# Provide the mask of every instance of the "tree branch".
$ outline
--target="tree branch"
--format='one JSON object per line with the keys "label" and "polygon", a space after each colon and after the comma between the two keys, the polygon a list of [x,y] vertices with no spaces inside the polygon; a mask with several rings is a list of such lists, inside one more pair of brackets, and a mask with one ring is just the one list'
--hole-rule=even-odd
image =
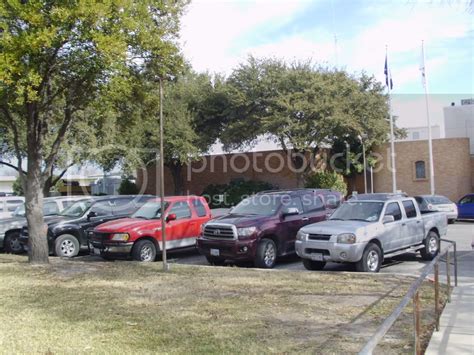
{"label": "tree branch", "polygon": [[53,164],[57,156],[59,148],[63,140],[67,130],[72,120],[73,116],[73,111],[67,102],[65,110],[65,116],[60,128],[59,129],[54,142],[50,153],[45,161],[46,165],[44,170],[48,175],[50,172]]}
{"label": "tree branch", "polygon": [[[0,161],[0,165],[4,165],[13,169],[19,172],[20,172],[20,169],[19,171],[18,166],[16,166],[7,162],[3,161]],[[27,173],[24,171],[21,171],[26,177]]]}
{"label": "tree branch", "polygon": [[52,186],[55,186],[58,182],[58,181],[62,179],[62,178],[65,174],[69,168],[70,168],[75,164],[73,163],[72,163],[68,165],[57,177],[52,180]]}
{"label": "tree branch", "polygon": [[15,153],[17,159],[17,163],[18,165],[16,170],[21,173],[20,174],[20,180],[22,180],[21,176],[24,174],[26,175],[22,168],[22,157],[19,142],[19,137],[18,130],[16,126],[13,118],[11,114],[6,106],[2,106],[1,109],[2,110],[11,129],[13,133],[13,137]]}

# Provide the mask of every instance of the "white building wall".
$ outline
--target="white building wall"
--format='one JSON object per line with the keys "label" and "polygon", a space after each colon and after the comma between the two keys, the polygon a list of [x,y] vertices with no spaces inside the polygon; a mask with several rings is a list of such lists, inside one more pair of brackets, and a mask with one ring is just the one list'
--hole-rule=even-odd
{"label": "white building wall", "polygon": [[470,153],[474,155],[474,104],[464,104],[466,105],[444,107],[444,116],[445,134],[446,138],[465,137],[470,138]]}
{"label": "white building wall", "polygon": [[[403,139],[400,139],[400,141],[426,140],[428,139],[428,126],[423,126],[425,127],[403,127],[406,131],[407,135],[407,137]],[[432,139],[437,139],[441,138],[441,130],[439,125],[435,125],[431,127],[432,129]]]}

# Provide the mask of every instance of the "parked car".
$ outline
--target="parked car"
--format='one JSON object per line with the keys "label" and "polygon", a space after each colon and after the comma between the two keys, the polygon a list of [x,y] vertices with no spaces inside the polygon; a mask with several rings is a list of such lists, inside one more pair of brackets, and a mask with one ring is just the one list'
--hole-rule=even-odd
{"label": "parked car", "polygon": [[8,196],[4,197],[0,197],[0,221],[1,219],[10,218],[13,214],[13,213],[16,209],[16,208],[24,203],[24,197],[20,196]]}
{"label": "parked car", "polygon": [[430,213],[434,211],[447,213],[448,221],[449,224],[455,223],[455,222],[458,217],[458,209],[456,204],[448,199],[447,197],[439,195],[422,195],[418,196],[414,196],[419,205],[420,211],[422,214],[426,213]]}
{"label": "parked car", "polygon": [[[105,223],[97,227],[90,234],[91,252],[108,259],[118,257],[132,257],[134,260],[148,262],[154,261],[159,251],[163,250],[161,220],[162,204],[160,199],[153,199],[146,203],[129,218],[125,218]],[[164,211],[166,218],[166,250],[195,246],[196,240],[200,233],[201,226],[211,218],[211,212],[205,199],[197,196],[165,197]]]}
{"label": "parked car", "polygon": [[327,262],[353,263],[358,271],[371,272],[378,272],[380,268],[384,258],[415,250],[420,252],[423,259],[430,260],[436,256],[439,251],[440,239],[447,233],[447,216],[440,211],[422,215],[414,198],[396,197],[389,197],[384,200],[361,200],[345,202],[335,211],[328,221],[310,225],[302,228],[298,233],[296,244],[296,252],[303,260],[304,267],[310,270],[322,270]]}
{"label": "parked car", "polygon": [[[47,236],[50,253],[57,256],[64,257],[72,257],[77,256],[81,248],[88,248],[87,230],[95,227],[105,222],[118,219],[129,216],[133,213],[153,196],[149,195],[135,196],[123,196],[111,196],[89,197],[88,199],[79,201],[73,204],[64,210],[58,215],[44,220],[47,225]],[[28,230],[26,225],[21,230],[20,242],[26,249],[28,242]]]}
{"label": "parked car", "polygon": [[301,189],[297,190],[263,192],[248,198],[239,203],[229,214],[214,219],[203,225],[203,232],[196,242],[199,252],[205,256],[210,264],[217,265],[223,265],[226,260],[240,261],[253,261],[256,266],[263,268],[271,268],[275,265],[277,257],[295,253],[295,241],[298,230],[305,225],[325,220],[342,201],[342,197],[339,192],[328,190]]}
{"label": "parked car", "polygon": [[457,205],[458,209],[458,218],[461,219],[474,219],[474,194],[468,194],[466,195],[460,199]]}
{"label": "parked car", "polygon": [[[15,254],[24,252],[23,246],[19,241],[21,229],[26,223],[25,210],[25,205],[23,204],[18,206],[10,218],[0,220],[0,246],[6,253],[15,253]],[[84,196],[66,196],[62,197],[52,197],[44,199],[43,212],[45,217],[49,216],[56,215],[75,202],[84,198]]]}

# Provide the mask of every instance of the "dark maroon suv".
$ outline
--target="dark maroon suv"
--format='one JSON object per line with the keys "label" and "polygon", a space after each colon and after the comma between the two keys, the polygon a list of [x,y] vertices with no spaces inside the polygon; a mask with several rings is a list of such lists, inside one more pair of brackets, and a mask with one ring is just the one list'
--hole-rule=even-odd
{"label": "dark maroon suv", "polygon": [[226,260],[238,261],[253,261],[255,266],[263,268],[272,268],[275,264],[277,257],[295,253],[295,241],[298,230],[306,225],[325,220],[341,202],[343,198],[339,192],[323,189],[300,189],[298,190],[274,191],[263,192],[245,199],[233,208],[229,214],[216,218],[203,225],[201,236],[197,240],[197,247],[200,253],[206,256],[207,260],[214,265],[223,265]]}

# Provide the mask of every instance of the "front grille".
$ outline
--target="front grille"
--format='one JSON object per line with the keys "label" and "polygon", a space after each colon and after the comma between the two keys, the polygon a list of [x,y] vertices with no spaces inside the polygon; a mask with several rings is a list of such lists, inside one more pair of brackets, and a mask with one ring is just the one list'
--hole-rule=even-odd
{"label": "front grille", "polygon": [[319,253],[325,255],[330,255],[329,251],[324,249],[318,249],[310,248],[306,248],[305,251],[306,254]]}
{"label": "front grille", "polygon": [[317,240],[326,241],[330,240],[331,236],[332,235],[320,234],[309,234],[308,239],[311,240]]}
{"label": "front grille", "polygon": [[223,225],[209,224],[205,226],[203,235],[207,238],[216,239],[236,239],[236,235],[234,232],[234,228],[230,225]]}
{"label": "front grille", "polygon": [[109,239],[109,233],[101,233],[93,232],[88,234],[89,239],[93,240],[94,241],[104,241]]}

